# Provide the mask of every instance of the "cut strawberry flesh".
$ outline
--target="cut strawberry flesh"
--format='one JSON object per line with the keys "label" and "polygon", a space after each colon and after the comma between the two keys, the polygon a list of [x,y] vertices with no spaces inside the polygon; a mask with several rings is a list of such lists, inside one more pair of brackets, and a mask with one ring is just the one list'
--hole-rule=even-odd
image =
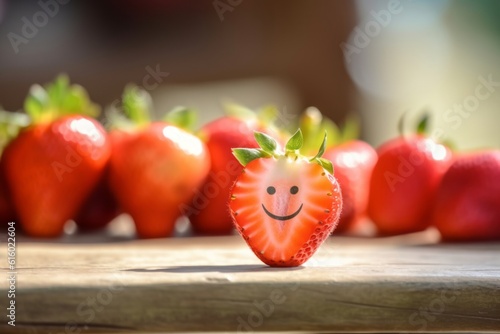
{"label": "cut strawberry flesh", "polygon": [[277,265],[297,265],[308,259],[334,228],[339,216],[341,203],[340,192],[337,181],[320,166],[314,163],[310,163],[306,160],[291,161],[285,158],[279,159],[270,158],[255,160],[249,163],[244,172],[238,179],[233,188],[230,206],[236,227],[258,257],[268,264],[273,263]]}

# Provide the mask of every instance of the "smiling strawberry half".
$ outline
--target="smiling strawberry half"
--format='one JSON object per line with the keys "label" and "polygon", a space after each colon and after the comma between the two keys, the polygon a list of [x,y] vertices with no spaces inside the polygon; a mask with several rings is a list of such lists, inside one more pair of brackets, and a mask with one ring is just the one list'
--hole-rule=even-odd
{"label": "smiling strawberry half", "polygon": [[339,185],[333,174],[333,167],[330,161],[321,158],[325,148],[325,140],[317,155],[310,159],[300,155],[299,151],[303,143],[302,134],[299,129],[287,144],[283,153],[274,139],[260,132],[255,132],[255,137],[260,149],[233,149],[233,153],[245,168],[234,184],[230,200],[230,210],[235,226],[255,254],[267,265],[284,267],[299,266],[310,258],[337,225],[342,205],[342,199]]}

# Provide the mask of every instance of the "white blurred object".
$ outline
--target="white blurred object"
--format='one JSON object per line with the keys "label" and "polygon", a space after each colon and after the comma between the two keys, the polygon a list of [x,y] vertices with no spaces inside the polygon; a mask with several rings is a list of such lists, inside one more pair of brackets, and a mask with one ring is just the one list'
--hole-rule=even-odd
{"label": "white blurred object", "polygon": [[360,20],[346,44],[358,48],[346,56],[346,64],[349,74],[361,93],[360,104],[367,140],[376,145],[397,134],[396,129],[397,120],[403,112],[413,109],[428,106],[429,102],[444,85],[444,79],[449,70],[448,62],[451,56],[451,43],[449,34],[441,19],[449,1],[375,1],[357,0],[357,6]]}
{"label": "white blurred object", "polygon": [[[479,89],[483,92],[489,92],[488,97],[476,99],[477,90],[485,81],[500,82],[500,69],[497,64],[500,56],[500,47],[497,34],[482,24],[483,18],[468,2],[435,1],[358,0],[359,22],[346,44],[356,48],[344,48],[348,71],[359,90],[358,106],[363,116],[363,125],[367,140],[376,146],[397,134],[397,123],[402,113],[410,111],[409,128],[423,111],[431,113],[431,128],[440,133],[442,138],[451,141],[460,149],[473,149],[498,145],[500,141],[500,134],[496,128],[499,116],[500,90],[490,85]],[[479,102],[464,112],[467,102]]]}
{"label": "white blurred object", "polygon": [[450,56],[450,38],[441,20],[443,13],[448,6],[449,1],[403,1],[395,0],[376,1],[357,0],[359,22],[352,32],[347,43],[353,52],[346,55],[346,60],[347,69],[353,80],[360,90],[381,99],[400,100],[409,103],[433,92],[436,88],[441,86]]}
{"label": "white blurred object", "polygon": [[433,25],[427,26],[419,30],[405,31],[390,29],[373,38],[372,42],[357,55],[352,56],[352,61],[346,65],[352,79],[361,91],[382,99],[410,102],[420,99],[424,95],[432,94],[434,90],[442,85],[442,80],[447,70],[450,53],[450,39],[444,27],[439,22]]}

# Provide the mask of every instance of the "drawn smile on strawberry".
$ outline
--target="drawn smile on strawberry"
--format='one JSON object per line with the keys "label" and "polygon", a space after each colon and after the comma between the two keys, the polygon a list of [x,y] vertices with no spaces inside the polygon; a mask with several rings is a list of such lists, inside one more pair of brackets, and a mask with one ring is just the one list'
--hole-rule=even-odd
{"label": "drawn smile on strawberry", "polygon": [[[294,218],[299,214],[303,207],[303,203],[301,203],[301,204],[297,210],[293,213],[288,215],[282,216],[271,213],[265,206],[262,202],[262,207],[267,215],[271,218],[276,220],[283,221],[289,220]],[[276,193],[276,188],[270,185],[267,189],[267,193],[272,196]],[[290,189],[290,193],[293,195],[297,194],[298,190],[300,189],[296,186],[292,186]]]}

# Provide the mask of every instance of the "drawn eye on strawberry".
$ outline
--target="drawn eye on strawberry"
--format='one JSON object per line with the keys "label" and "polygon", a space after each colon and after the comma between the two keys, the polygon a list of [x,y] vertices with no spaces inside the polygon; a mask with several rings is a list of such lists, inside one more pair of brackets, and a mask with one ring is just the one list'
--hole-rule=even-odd
{"label": "drawn eye on strawberry", "polygon": [[338,222],[342,206],[342,199],[339,185],[333,174],[333,164],[322,157],[326,146],[326,136],[317,154],[311,158],[299,154],[303,143],[302,131],[298,130],[286,144],[284,152],[272,137],[260,132],[253,133],[260,148],[235,148],[232,153],[244,167],[243,172],[238,177],[232,189],[229,205],[234,224],[241,235],[258,258],[270,266],[288,267],[299,266],[309,259],[335,228]]}

